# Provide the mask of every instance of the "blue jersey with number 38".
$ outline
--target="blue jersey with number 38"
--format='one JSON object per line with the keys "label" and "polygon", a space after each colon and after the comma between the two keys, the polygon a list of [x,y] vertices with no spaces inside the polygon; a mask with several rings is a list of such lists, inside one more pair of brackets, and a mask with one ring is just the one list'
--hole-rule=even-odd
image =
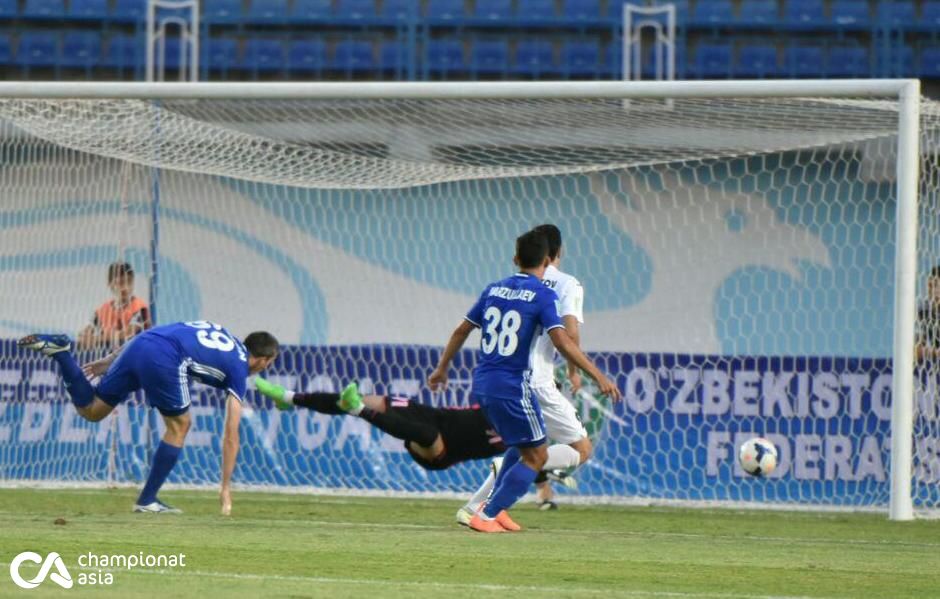
{"label": "blue jersey with number 38", "polygon": [[228,391],[236,396],[239,400],[243,399],[246,391],[246,380],[249,374],[246,349],[240,340],[220,325],[206,321],[176,323],[155,327],[141,334],[163,338],[179,351],[181,364],[185,364],[186,374],[210,386]]}
{"label": "blue jersey with number 38", "polygon": [[481,329],[480,355],[473,377],[473,393],[489,397],[510,399],[522,396],[531,366],[530,361],[537,338],[544,331],[563,326],[557,312],[555,292],[541,283],[534,275],[519,273],[487,286],[474,306],[464,318]]}

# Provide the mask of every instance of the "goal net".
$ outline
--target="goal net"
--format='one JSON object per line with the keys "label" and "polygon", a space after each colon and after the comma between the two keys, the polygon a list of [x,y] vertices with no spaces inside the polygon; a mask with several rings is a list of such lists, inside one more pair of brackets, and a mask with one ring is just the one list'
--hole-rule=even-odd
{"label": "goal net", "polygon": [[[15,349],[16,337],[36,330],[79,334],[109,298],[108,265],[118,260],[133,265],[135,294],[151,304],[156,323],[208,319],[240,334],[269,329],[287,346],[267,377],[297,390],[336,390],[353,380],[366,392],[398,395],[436,406],[467,406],[475,338],[457,359],[448,392],[433,395],[423,384],[448,336],[484,285],[512,272],[513,239],[536,224],[556,223],[564,233],[563,269],[579,278],[586,291],[582,343],[626,393],[615,406],[589,386],[571,397],[596,445],[593,460],[578,470],[579,495],[605,501],[664,500],[755,502],[857,508],[887,506],[890,490],[899,103],[892,99],[804,97],[791,98],[553,99],[448,98],[296,99],[0,99],[0,481],[136,482],[144,479],[163,424],[138,396],[98,425],[84,422],[73,411],[51,361]],[[432,493],[469,491],[486,471],[481,461],[431,473],[412,462],[402,445],[354,417],[333,417],[304,410],[282,412],[249,391],[236,481],[247,486]],[[935,508],[940,500],[940,418],[937,411],[940,310],[931,309],[929,274],[940,262],[938,139],[940,104],[921,101],[918,234],[917,258],[918,339],[938,352],[916,363],[912,490],[915,508]],[[193,387],[194,427],[170,482],[213,486],[219,477],[222,402],[214,389]],[[779,446],[780,466],[769,479],[749,479],[736,464],[736,446],[757,433]],[[101,345],[81,352],[84,361],[105,350]]]}

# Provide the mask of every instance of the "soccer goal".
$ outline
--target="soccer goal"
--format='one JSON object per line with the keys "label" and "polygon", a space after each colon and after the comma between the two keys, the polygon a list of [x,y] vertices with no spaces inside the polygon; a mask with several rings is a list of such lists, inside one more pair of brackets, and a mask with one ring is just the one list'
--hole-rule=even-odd
{"label": "soccer goal", "polygon": [[[50,362],[15,350],[15,338],[34,330],[79,333],[108,298],[107,266],[117,260],[133,265],[135,294],[150,303],[156,323],[209,318],[237,333],[268,329],[289,345],[268,378],[303,390],[334,390],[353,379],[365,390],[446,406],[467,405],[474,352],[459,355],[449,392],[434,396],[422,385],[448,335],[486,283],[511,273],[513,239],[534,225],[552,221],[564,232],[563,268],[583,281],[586,311],[582,342],[626,392],[623,404],[613,405],[587,387],[572,397],[595,444],[595,457],[578,471],[579,495],[593,500],[882,509],[898,520],[940,507],[940,280],[929,282],[940,259],[940,104],[921,98],[917,80],[850,81],[220,84],[0,83],[0,479],[5,482],[134,483],[145,476],[161,423],[138,397],[99,425],[75,417]],[[282,413],[250,392],[236,481],[248,487],[315,488],[354,492],[465,492],[486,470],[481,462],[430,473],[413,464],[399,442],[380,435],[356,418],[332,418],[304,410]],[[171,482],[210,486],[218,480],[221,410],[215,390],[194,388],[194,428]],[[736,447],[755,433],[775,442],[781,463],[769,479],[748,478],[736,464]],[[83,350],[88,358],[103,350],[107,340]]]}

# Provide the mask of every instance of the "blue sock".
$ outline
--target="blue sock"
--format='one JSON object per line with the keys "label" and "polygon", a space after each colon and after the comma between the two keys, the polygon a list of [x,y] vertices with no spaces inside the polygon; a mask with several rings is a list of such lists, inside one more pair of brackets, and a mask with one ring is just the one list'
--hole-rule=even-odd
{"label": "blue sock", "polygon": [[59,364],[66,389],[70,396],[74,405],[78,408],[82,408],[91,404],[94,399],[94,389],[78,365],[71,353],[67,351],[61,351],[50,356]]}
{"label": "blue sock", "polygon": [[494,489],[498,488],[499,485],[505,476],[506,472],[521,459],[521,454],[516,447],[511,447],[505,452],[502,465],[496,476],[494,483]]}
{"label": "blue sock", "polygon": [[507,509],[517,502],[523,496],[534,482],[538,473],[522,462],[518,462],[507,470],[501,482],[495,487],[494,492],[484,509],[483,514],[488,518],[493,518],[503,510]]}
{"label": "blue sock", "polygon": [[146,483],[138,499],[138,505],[146,505],[156,501],[157,494],[162,485],[175,465],[177,461],[182,448],[171,445],[163,441],[161,441],[154,455],[151,470]]}

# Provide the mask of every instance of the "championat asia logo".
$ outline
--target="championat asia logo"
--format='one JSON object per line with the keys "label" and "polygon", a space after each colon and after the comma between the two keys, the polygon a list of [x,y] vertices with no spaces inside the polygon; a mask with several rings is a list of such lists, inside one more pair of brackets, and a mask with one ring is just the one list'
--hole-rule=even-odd
{"label": "championat asia logo", "polygon": [[[60,555],[55,552],[50,552],[44,560],[38,553],[27,551],[17,555],[10,564],[10,576],[16,585],[24,589],[32,589],[37,587],[46,580],[47,576],[53,582],[66,589],[73,588],[73,580]],[[30,580],[24,579],[19,571],[22,564],[27,561],[37,564],[42,564],[37,575]],[[50,573],[53,568],[57,570]]]}

